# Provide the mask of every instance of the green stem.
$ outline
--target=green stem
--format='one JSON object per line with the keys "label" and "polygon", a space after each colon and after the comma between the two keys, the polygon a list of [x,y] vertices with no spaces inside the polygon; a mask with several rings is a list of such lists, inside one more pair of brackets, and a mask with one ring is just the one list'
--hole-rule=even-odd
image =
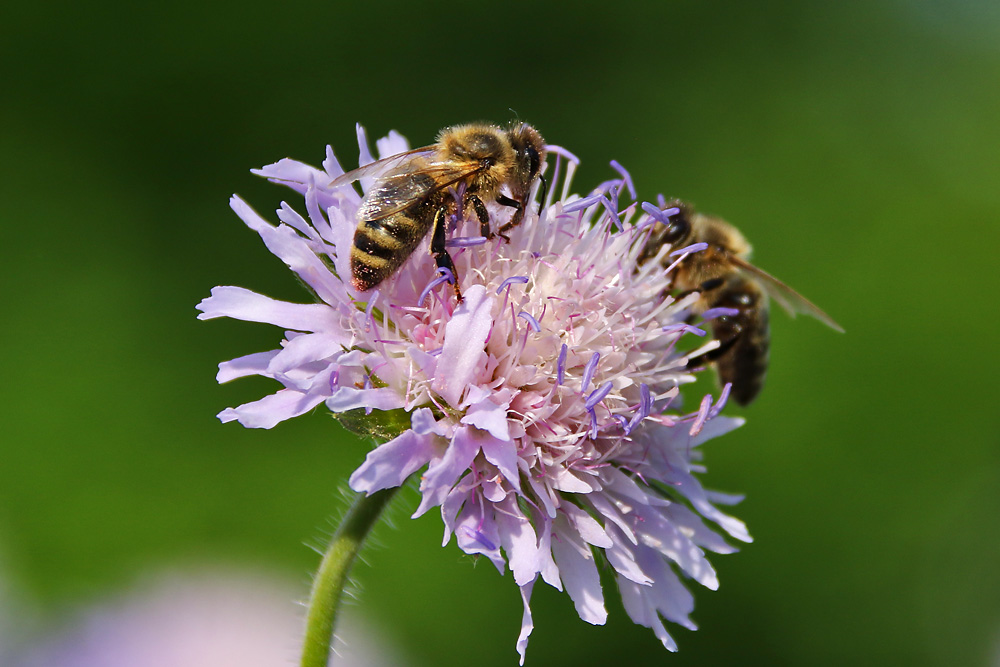
{"label": "green stem", "polygon": [[369,496],[359,495],[338,528],[325,554],[314,581],[310,597],[301,667],[327,667],[329,658],[335,622],[340,608],[340,602],[349,571],[365,539],[385,507],[399,489],[395,487],[378,491]]}

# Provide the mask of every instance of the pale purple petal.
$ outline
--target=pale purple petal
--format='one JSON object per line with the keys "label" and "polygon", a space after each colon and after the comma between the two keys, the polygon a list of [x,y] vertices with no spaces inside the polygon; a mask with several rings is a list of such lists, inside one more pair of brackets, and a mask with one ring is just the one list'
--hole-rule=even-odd
{"label": "pale purple petal", "polygon": [[601,548],[610,548],[613,544],[612,540],[597,521],[582,509],[571,503],[565,503],[560,509],[574,529],[584,541]]}
{"label": "pale purple petal", "polygon": [[571,470],[564,468],[560,468],[557,470],[553,470],[551,474],[551,485],[555,489],[569,493],[580,493],[584,494],[589,493],[593,490],[591,483],[580,478]]}
{"label": "pale purple petal", "polygon": [[413,431],[420,435],[433,434],[444,436],[444,431],[434,417],[433,412],[428,408],[419,408],[413,411],[411,418],[411,424]]}
{"label": "pale purple petal", "polygon": [[341,281],[332,275],[320,257],[318,257],[305,239],[288,226],[274,227],[255,212],[248,204],[235,195],[230,201],[231,207],[249,227],[258,233],[270,251],[284,262],[292,270],[327,303],[345,302],[349,299]]}
{"label": "pale purple petal", "polygon": [[500,534],[501,543],[506,553],[515,582],[520,586],[528,584],[535,580],[541,568],[536,535],[531,523],[521,512],[513,498],[508,498],[502,502],[496,516]]}
{"label": "pale purple petal", "polygon": [[516,648],[520,657],[519,661],[519,665],[523,667],[525,660],[525,655],[529,637],[533,630],[533,622],[529,603],[534,582],[534,581],[520,586],[521,597],[523,604],[523,612],[521,628],[516,644]]}
{"label": "pale purple petal", "polygon": [[635,544],[638,543],[638,539],[630,524],[631,522],[625,518],[614,503],[602,494],[593,493],[589,494],[585,497],[585,502],[589,503],[597,512],[605,518],[613,522],[623,533],[630,542]]}
{"label": "pale purple petal", "polygon": [[678,648],[675,642],[667,631],[656,609],[645,597],[650,588],[649,586],[642,586],[619,576],[618,581],[623,605],[628,615],[634,623],[650,628],[668,651],[676,652]]}
{"label": "pale purple petal", "polygon": [[221,384],[235,379],[252,375],[265,375],[271,359],[278,354],[280,350],[270,350],[272,351],[251,354],[228,361],[219,364],[219,371],[217,375],[217,381]]}
{"label": "pale purple petal", "polygon": [[619,575],[639,585],[649,585],[653,580],[643,572],[641,568],[635,560],[634,545],[629,542],[621,531],[614,524],[607,528],[608,534],[612,537],[613,545],[604,552],[609,562]]}
{"label": "pale purple petal", "polygon": [[405,152],[409,150],[409,144],[405,137],[395,130],[391,130],[387,136],[376,140],[376,146],[380,159]]}
{"label": "pale purple petal", "polygon": [[482,451],[485,458],[497,468],[503,476],[514,488],[521,495],[520,476],[518,466],[519,459],[515,442],[508,439],[503,440],[488,435],[481,438]]}
{"label": "pale purple petal", "polygon": [[329,359],[343,352],[345,343],[350,344],[342,335],[333,335],[325,333],[300,335],[285,343],[282,350],[272,359],[267,369],[269,373],[277,375],[316,361]]}
{"label": "pale purple petal", "polygon": [[356,389],[352,387],[340,387],[326,402],[327,408],[334,412],[345,412],[349,410],[361,408],[368,408],[380,410],[392,410],[404,407],[404,398],[391,388],[363,389]]}
{"label": "pale purple petal", "polygon": [[709,502],[697,481],[690,477],[683,477],[676,485],[677,490],[688,498],[695,510],[703,516],[711,520],[728,533],[731,537],[744,542],[753,542],[747,530],[745,523],[720,511]]}
{"label": "pale purple petal", "polygon": [[639,486],[637,482],[617,468],[611,467],[602,470],[602,483],[606,491],[612,492],[619,501],[628,500],[638,504],[660,506],[664,507],[672,505],[671,502]]}
{"label": "pale purple petal", "polygon": [[492,516],[492,503],[489,512],[485,512],[479,504],[473,503],[466,503],[458,517],[454,531],[457,544],[465,553],[472,555],[481,554],[490,559],[502,575],[505,570],[505,562],[500,551],[500,538],[497,526]]}
{"label": "pale purple petal", "polygon": [[478,486],[471,472],[464,476],[448,493],[445,499],[441,504],[441,514],[445,529],[442,545],[446,547],[455,528],[459,512],[466,502],[475,501],[475,490]]}
{"label": "pale purple petal", "polygon": [[433,384],[434,389],[448,402],[453,405],[459,405],[464,390],[472,381],[484,352],[483,348],[493,322],[491,313],[494,299],[489,296],[482,285],[475,285],[467,290],[462,304],[455,312],[445,328],[445,337],[443,349],[438,361],[439,372]]}
{"label": "pale purple petal", "polygon": [[379,490],[399,486],[412,474],[428,463],[437,452],[436,445],[438,438],[432,435],[420,435],[410,430],[377,447],[368,454],[364,463],[353,472],[349,480],[349,485],[354,491],[368,495]]}
{"label": "pale purple petal", "polygon": [[510,441],[510,435],[507,417],[507,411],[508,405],[498,405],[490,400],[485,399],[469,407],[465,415],[460,421],[465,424],[471,425],[488,432],[496,438],[503,441]]}
{"label": "pale purple petal", "polygon": [[745,419],[738,417],[725,417],[719,416],[708,421],[702,429],[699,435],[693,437],[690,441],[690,447],[697,447],[707,441],[725,434],[741,426],[745,423]]}
{"label": "pale purple petal", "polygon": [[339,329],[339,320],[335,311],[326,305],[316,304],[294,304],[275,300],[240,287],[224,287],[213,287],[212,295],[198,304],[198,309],[203,312],[197,318],[203,320],[221,317],[229,317],[245,321],[267,323],[286,329],[311,332],[318,331],[331,331]]}
{"label": "pale purple petal", "polygon": [[284,158],[273,164],[257,169],[251,169],[251,172],[264,177],[287,185],[303,194],[305,189],[296,186],[311,183],[315,178],[326,179],[326,174],[311,166],[289,158]]}
{"label": "pale purple petal", "polygon": [[477,436],[483,432],[467,427],[456,429],[455,435],[441,460],[431,465],[421,480],[420,489],[422,496],[422,501],[412,517],[417,518],[431,508],[441,504],[452,486],[462,473],[468,468],[480,450],[481,439]]}
{"label": "pale purple petal", "polygon": [[689,618],[689,614],[693,611],[694,603],[693,596],[683,585],[667,564],[653,550],[640,548],[637,551],[637,559],[645,571],[651,574],[654,580],[654,584],[644,591],[644,595],[649,601],[667,620],[681,625],[691,630],[695,630],[696,626]]}
{"label": "pale purple petal", "polygon": [[667,520],[655,509],[636,511],[637,519],[635,529],[641,543],[665,556],[675,563],[690,577],[710,590],[716,590],[719,584],[715,571],[705,557],[701,549],[678,530],[677,526]]}
{"label": "pale purple petal", "polygon": [[552,551],[563,582],[581,619],[595,625],[603,625],[608,617],[604,605],[598,572],[591,549],[569,530],[560,530],[554,537],[552,544]]}
{"label": "pale purple petal", "polygon": [[674,524],[698,546],[716,553],[726,554],[738,551],[736,547],[731,545],[720,535],[707,527],[701,517],[680,503],[674,503],[662,510],[669,521]]}
{"label": "pale purple petal", "polygon": [[257,401],[245,404],[236,408],[229,408],[219,413],[218,418],[224,423],[235,421],[248,428],[257,428],[270,429],[282,421],[304,414],[322,402],[322,397],[305,395],[301,392],[288,389],[283,389],[274,394],[265,397]]}

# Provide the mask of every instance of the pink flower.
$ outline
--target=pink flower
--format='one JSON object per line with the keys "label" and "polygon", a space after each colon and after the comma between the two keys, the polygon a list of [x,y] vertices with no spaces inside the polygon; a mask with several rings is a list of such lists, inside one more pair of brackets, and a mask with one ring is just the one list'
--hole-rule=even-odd
{"label": "pink flower", "polygon": [[[715,590],[719,582],[704,553],[736,551],[710,524],[739,541],[751,541],[744,524],[715,507],[740,500],[704,490],[695,474],[702,472],[700,444],[741,424],[741,420],[719,416],[727,391],[714,403],[709,395],[693,414],[678,413],[680,385],[694,381],[687,358],[719,344],[714,340],[691,352],[678,351],[678,340],[706,332],[687,323],[696,295],[669,297],[671,275],[658,262],[636,263],[653,219],[634,202],[624,207],[618,194],[632,183],[624,170],[584,199],[569,193],[577,159],[559,147],[549,147],[555,163],[542,211],[529,210],[509,241],[478,242],[479,220],[457,220],[449,243],[465,299],[460,305],[438,277],[424,242],[398,272],[370,293],[357,293],[350,285],[349,255],[360,197],[351,187],[328,188],[343,171],[329,148],[321,170],[286,159],[257,172],[304,195],[306,218],[284,202],[276,213],[283,224],[274,227],[236,196],[232,208],[315,293],[316,304],[281,303],[239,287],[218,287],[199,306],[202,319],[225,316],[277,325],[287,330],[280,348],[220,364],[219,382],[254,374],[276,379],[284,387],[270,397],[221,412],[220,419],[266,429],[324,403],[335,414],[364,408],[376,422],[381,414],[408,414],[410,427],[372,451],[350,479],[352,489],[367,493],[399,485],[419,470],[422,499],[414,517],[439,506],[445,527],[444,544],[454,536],[461,550],[489,558],[501,573],[509,566],[525,605],[518,647],[522,660],[532,625],[528,598],[538,579],[569,593],[582,620],[601,625],[607,617],[595,559],[601,554],[614,569],[627,613],[635,622],[652,628],[667,649],[677,649],[661,619],[695,629],[688,616],[694,605],[682,576]],[[407,150],[403,137],[393,133],[378,142],[381,157]],[[510,210],[487,202],[492,220],[504,220]],[[363,164],[372,161],[359,128]]]}

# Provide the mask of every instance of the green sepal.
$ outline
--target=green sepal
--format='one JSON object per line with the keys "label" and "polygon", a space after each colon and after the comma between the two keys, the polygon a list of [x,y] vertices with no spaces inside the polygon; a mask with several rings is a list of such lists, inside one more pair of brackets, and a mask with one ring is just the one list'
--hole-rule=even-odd
{"label": "green sepal", "polygon": [[390,441],[411,428],[411,413],[401,408],[387,411],[373,410],[369,415],[364,408],[361,408],[340,413],[334,413],[333,417],[338,420],[345,429],[363,438],[372,440],[379,444]]}

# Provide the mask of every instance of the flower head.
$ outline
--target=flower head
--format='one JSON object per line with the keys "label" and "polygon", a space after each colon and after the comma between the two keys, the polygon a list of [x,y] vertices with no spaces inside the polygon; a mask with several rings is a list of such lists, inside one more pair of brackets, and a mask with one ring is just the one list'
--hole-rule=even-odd
{"label": "flower head", "polygon": [[[399,485],[420,469],[421,500],[414,517],[440,507],[447,545],[453,535],[461,550],[489,558],[501,573],[509,566],[525,605],[518,650],[523,658],[532,623],[528,599],[538,579],[569,593],[582,620],[599,625],[607,619],[596,561],[600,556],[613,567],[626,610],[635,622],[652,628],[667,649],[677,649],[661,619],[692,628],[693,597],[681,582],[683,576],[714,590],[718,582],[704,551],[735,552],[708,521],[736,540],[751,541],[743,523],[716,508],[740,499],[705,491],[694,474],[702,472],[700,444],[739,425],[741,420],[719,416],[727,391],[715,401],[708,395],[693,413],[679,413],[679,386],[694,380],[687,358],[719,344],[711,340],[694,352],[681,352],[677,342],[706,332],[687,322],[697,295],[670,297],[671,273],[658,262],[636,261],[659,208],[622,203],[623,188],[632,189],[628,172],[613,162],[620,175],[583,198],[569,193],[577,159],[564,149],[550,147],[549,195],[539,211],[529,210],[506,242],[479,237],[479,222],[456,215],[448,243],[465,299],[459,304],[427,254],[426,239],[397,273],[368,294],[351,287],[349,261],[360,197],[351,187],[329,185],[343,171],[329,148],[321,170],[286,159],[257,172],[304,195],[306,217],[282,202],[276,228],[235,196],[232,208],[315,293],[316,304],[285,304],[237,287],[218,287],[199,306],[202,320],[222,316],[274,324],[287,330],[280,348],[220,364],[219,382],[254,374],[274,378],[284,387],[272,396],[220,413],[220,419],[266,429],[324,403],[333,413],[406,416],[391,440],[374,448],[349,480],[353,490],[368,493]],[[407,150],[406,142],[395,132],[377,143],[382,157]],[[494,222],[510,215],[508,208],[485,203]],[[359,127],[362,165],[372,160]],[[697,248],[674,250],[677,262]]]}

